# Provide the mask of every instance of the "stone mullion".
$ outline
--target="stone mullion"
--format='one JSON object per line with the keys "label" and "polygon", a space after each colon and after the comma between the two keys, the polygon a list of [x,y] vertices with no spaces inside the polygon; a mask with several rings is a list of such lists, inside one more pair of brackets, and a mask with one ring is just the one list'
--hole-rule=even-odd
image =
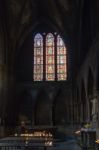
{"label": "stone mullion", "polygon": [[45,82],[46,78],[46,35],[44,33],[43,38],[43,79]]}
{"label": "stone mullion", "polygon": [[32,67],[33,71],[32,69],[33,75],[32,77],[34,82],[34,39],[33,41],[33,56],[32,54],[33,58],[33,64],[32,65],[33,69]]}
{"label": "stone mullion", "polygon": [[54,44],[55,42],[55,81],[57,81],[57,36],[55,34]]}

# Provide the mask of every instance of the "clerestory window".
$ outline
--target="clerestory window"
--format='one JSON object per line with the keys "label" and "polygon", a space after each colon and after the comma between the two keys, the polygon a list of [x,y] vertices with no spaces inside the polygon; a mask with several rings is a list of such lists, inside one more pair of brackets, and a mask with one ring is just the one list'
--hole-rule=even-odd
{"label": "clerestory window", "polygon": [[67,53],[66,48],[64,42],[61,37],[61,36],[55,33],[56,34],[51,33],[47,33],[41,34],[42,33],[38,33],[34,36],[33,49],[33,80],[36,81],[63,81],[67,79]]}

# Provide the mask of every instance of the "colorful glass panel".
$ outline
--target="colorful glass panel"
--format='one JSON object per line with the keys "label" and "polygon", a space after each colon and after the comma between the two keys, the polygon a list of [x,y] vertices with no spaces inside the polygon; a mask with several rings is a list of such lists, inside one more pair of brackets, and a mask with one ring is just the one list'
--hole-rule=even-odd
{"label": "colorful glass panel", "polygon": [[[55,38],[52,33],[48,33],[46,37],[45,42],[43,40],[43,36],[39,33],[37,33],[34,38],[34,46],[33,44],[34,52],[33,56],[34,58],[34,62],[33,77],[34,81],[42,81],[43,79],[43,75],[45,75],[46,79],[46,81],[54,81],[55,79],[55,67],[57,67],[57,81],[66,80],[67,76],[67,65],[66,52],[66,48],[64,43],[62,39],[58,34],[57,39],[56,41]],[[47,47],[44,47],[45,51],[43,51],[43,43],[45,43],[44,45]],[[43,74],[43,70],[44,68],[45,72]],[[58,41],[57,42],[57,43],[54,42]],[[56,49],[56,54],[55,52]],[[42,63],[45,62],[44,64]],[[44,59],[46,60],[43,60]]]}
{"label": "colorful glass panel", "polygon": [[57,79],[60,80],[66,80],[67,76],[67,75],[66,72],[67,74],[66,69],[67,69],[66,66],[67,68],[66,61],[66,48],[62,39],[58,34],[57,39]]}
{"label": "colorful glass panel", "polygon": [[34,81],[42,81],[43,79],[43,39],[42,35],[38,33],[38,34],[35,35],[34,42]]}
{"label": "colorful glass panel", "polygon": [[55,57],[54,53],[55,49],[54,46],[55,46],[54,42],[54,38],[53,34],[49,33],[48,33],[46,37],[46,80],[51,81],[55,80]]}

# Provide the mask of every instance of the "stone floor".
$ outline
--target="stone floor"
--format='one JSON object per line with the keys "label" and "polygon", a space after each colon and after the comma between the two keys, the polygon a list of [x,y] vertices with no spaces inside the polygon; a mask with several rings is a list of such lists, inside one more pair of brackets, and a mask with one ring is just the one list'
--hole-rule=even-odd
{"label": "stone floor", "polygon": [[[83,150],[81,148],[77,143],[76,139],[74,135],[74,132],[71,127],[67,127],[69,128],[65,128],[65,130],[60,129],[62,130],[62,132],[66,133],[66,139],[64,139],[64,141],[54,143],[56,144],[51,147],[44,147],[40,148],[39,146],[39,148],[35,149],[36,148],[31,149],[32,150],[44,150],[42,149],[47,150]],[[2,143],[5,147],[4,142],[5,141],[10,141],[11,140],[12,142],[12,138],[8,137],[3,139],[5,140],[3,142],[1,139],[0,141],[0,145],[2,145]],[[9,148],[9,150],[21,150],[21,149],[21,148]],[[30,148],[28,149],[28,147],[24,147],[24,149],[25,150],[26,148],[26,150],[30,150],[30,149]],[[0,150],[8,150],[4,148],[3,149],[1,148]],[[17,139],[15,140],[15,136],[14,139],[15,141],[19,142],[18,141]],[[37,144],[37,147],[38,147],[38,143],[33,143],[35,144],[33,145]],[[14,142],[13,142],[10,144],[14,144]],[[19,147],[19,143],[17,143],[18,145]],[[22,147],[22,150],[23,150],[23,149]]]}
{"label": "stone floor", "polygon": [[[71,136],[69,136],[69,138],[68,136],[64,142],[59,142],[57,143],[52,147],[41,148],[41,150],[43,149],[46,150],[81,150],[80,146],[78,145],[76,140],[75,137]],[[21,150],[20,148],[16,149],[18,148],[7,148],[10,150]],[[1,148],[1,150],[6,150],[6,148]],[[28,150],[28,146],[27,148],[24,149]],[[6,140],[8,139],[6,138],[5,138]],[[2,141],[1,143],[3,143]],[[33,149],[35,149],[34,147]],[[40,148],[38,149],[40,150]],[[23,150],[23,147],[22,149]]]}
{"label": "stone floor", "polygon": [[68,140],[67,138],[65,142],[58,143],[55,147],[51,148],[47,148],[50,150],[81,150],[81,148],[77,143],[77,142],[74,137],[69,138],[71,137],[68,138]]}

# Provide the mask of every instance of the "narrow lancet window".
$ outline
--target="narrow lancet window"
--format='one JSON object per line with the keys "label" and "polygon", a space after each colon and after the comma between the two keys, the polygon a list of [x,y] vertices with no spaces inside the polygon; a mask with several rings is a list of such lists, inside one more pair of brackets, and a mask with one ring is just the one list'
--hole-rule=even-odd
{"label": "narrow lancet window", "polygon": [[54,40],[54,36],[52,35],[54,34],[48,33],[46,37],[46,80],[50,81],[51,80],[55,80],[55,57],[54,59],[55,55]]}
{"label": "narrow lancet window", "polygon": [[43,79],[43,39],[42,35],[38,33],[38,34],[35,35],[34,40],[34,81],[42,81]]}
{"label": "narrow lancet window", "polygon": [[58,34],[57,39],[57,79],[60,80],[66,80],[67,74],[66,70],[67,70],[66,66],[67,68],[66,63],[66,48],[62,39]]}

